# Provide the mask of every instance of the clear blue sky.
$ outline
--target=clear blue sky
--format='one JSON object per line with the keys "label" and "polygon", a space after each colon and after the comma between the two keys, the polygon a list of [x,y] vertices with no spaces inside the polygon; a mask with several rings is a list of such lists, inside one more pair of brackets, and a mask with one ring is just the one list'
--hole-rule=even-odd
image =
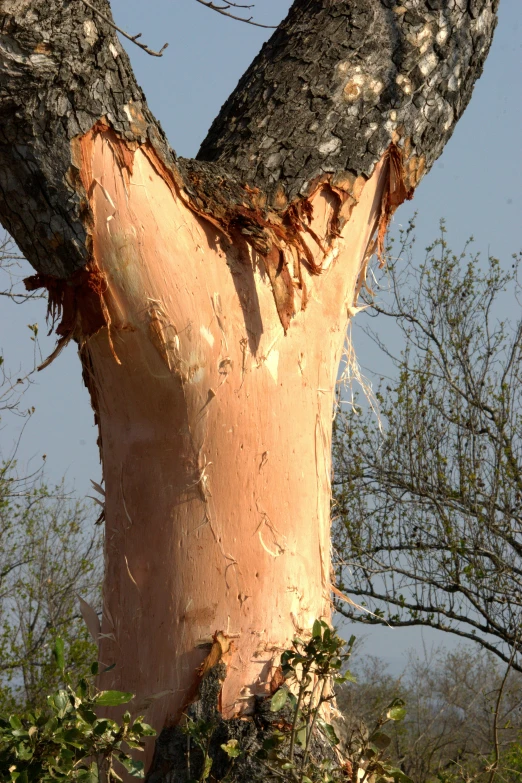
{"label": "clear blue sky", "polygon": [[[435,237],[440,216],[446,218],[449,243],[458,250],[472,233],[479,249],[505,259],[520,248],[522,160],[519,141],[522,127],[522,0],[500,0],[499,25],[483,77],[478,81],[471,103],[439,161],[419,187],[413,202],[399,209],[395,222],[405,224],[413,211],[418,211],[418,245],[421,249]],[[116,22],[131,33],[143,32],[143,40],[154,49],[169,41],[169,47],[161,59],[149,57],[128,42],[127,49],[150,106],[162,124],[177,154],[193,157],[214,116],[270,32],[228,20],[190,0],[113,0],[112,5]],[[47,475],[50,481],[58,481],[63,474],[79,495],[89,493],[90,479],[99,480],[100,473],[92,411],[81,378],[79,362],[72,344],[49,368],[39,375],[24,399],[24,407],[35,406],[37,410],[27,426],[18,455],[22,464],[40,465],[42,453],[47,453]],[[32,345],[27,324],[37,322],[45,334],[45,308],[41,301],[18,307],[0,299],[0,345],[7,364],[15,371],[31,362]],[[396,669],[406,648],[421,641],[419,630],[372,630],[366,645],[369,652],[383,657]],[[289,0],[258,0],[255,12],[257,21],[275,25],[283,18],[291,4]],[[0,436],[0,448],[3,455],[9,454],[20,427],[20,419],[5,418]],[[372,349],[354,331],[360,359],[371,367]],[[42,338],[43,355],[51,352],[55,339]],[[427,634],[428,643],[437,637]],[[361,636],[365,629],[355,630]]]}

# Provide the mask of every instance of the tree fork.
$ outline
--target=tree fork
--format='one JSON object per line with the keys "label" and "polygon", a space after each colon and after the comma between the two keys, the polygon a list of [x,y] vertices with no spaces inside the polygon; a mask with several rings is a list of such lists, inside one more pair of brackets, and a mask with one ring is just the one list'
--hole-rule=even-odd
{"label": "tree fork", "polygon": [[[156,728],[174,724],[198,690],[198,672],[217,630],[227,639],[226,672],[218,705],[225,720],[252,711],[256,696],[268,693],[279,654],[297,631],[330,614],[329,511],[331,423],[335,381],[348,318],[354,313],[369,254],[381,245],[390,216],[434,163],[467,103],[486,57],[496,22],[496,0],[410,0],[399,6],[391,0],[299,0],[243,77],[213,125],[196,161],[176,159],[135,81],[128,59],[111,26],[84,4],[57,0],[2,0],[0,24],[0,217],[38,273],[28,284],[48,288],[51,314],[60,317],[58,350],[71,339],[77,340],[99,427],[106,495],[106,571],[100,656],[105,663],[117,662],[105,684],[134,690]],[[98,10],[111,17],[107,0],[92,0]]]}

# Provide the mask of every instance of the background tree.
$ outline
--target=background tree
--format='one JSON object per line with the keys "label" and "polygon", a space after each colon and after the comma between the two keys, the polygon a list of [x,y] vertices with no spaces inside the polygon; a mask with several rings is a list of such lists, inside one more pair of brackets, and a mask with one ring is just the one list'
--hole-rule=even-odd
{"label": "background tree", "polygon": [[[423,263],[414,262],[413,225],[403,234],[398,261],[389,263],[385,275],[386,292],[369,302],[369,312],[396,324],[404,350],[394,355],[388,344],[371,332],[395,373],[381,380],[376,396],[381,419],[365,405],[337,418],[334,449],[336,518],[334,526],[338,581],[342,588],[364,599],[375,614],[357,618],[364,622],[387,622],[395,626],[426,625],[473,639],[505,661],[516,651],[512,666],[521,672],[522,591],[522,320],[513,325],[503,317],[505,296],[520,302],[517,257],[508,270],[492,257],[485,263],[467,247],[458,257],[447,246],[443,224],[440,238],[427,250]],[[351,606],[338,602],[339,612],[355,619]]]}
{"label": "background tree", "polygon": [[416,783],[501,783],[517,783],[522,763],[522,676],[499,662],[494,655],[476,648],[461,646],[451,651],[440,649],[411,652],[403,673],[396,677],[388,673],[385,662],[374,656],[358,653],[351,667],[357,678],[357,682],[343,685],[337,698],[344,717],[344,738],[353,752],[360,746],[392,700],[400,696],[406,703],[405,719],[387,725],[387,732],[392,739],[389,749],[392,760]]}
{"label": "background tree", "polygon": [[76,339],[100,429],[107,527],[101,658],[118,663],[104,681],[154,699],[148,716],[155,726],[174,725],[198,688],[200,666],[213,647],[213,662],[222,655],[227,665],[220,697],[222,717],[230,719],[253,710],[258,696],[269,693],[280,653],[299,630],[330,614],[329,524],[331,419],[337,364],[370,253],[382,247],[388,219],[434,163],[467,103],[486,57],[496,22],[496,0],[449,4],[441,11],[429,1],[396,7],[387,0],[296,0],[286,18],[252,64],[214,122],[195,162],[177,159],[146,104],[114,29],[107,0],[63,4],[60,0],[7,0],[3,5],[4,64],[0,72],[0,218],[38,273],[27,285],[49,290],[51,315],[60,316],[58,349]]}
{"label": "background tree", "polygon": [[[45,705],[46,695],[60,682],[60,673],[52,663],[50,651],[58,634],[63,638],[72,670],[80,677],[96,657],[96,648],[79,610],[78,595],[99,611],[102,562],[102,529],[93,527],[93,511],[89,506],[76,501],[66,492],[65,485],[50,488],[45,485],[43,465],[29,473],[17,465],[16,443],[11,453],[2,455],[0,466],[0,713],[17,712]],[[15,374],[1,363],[2,375],[0,382],[0,421],[8,416],[30,417],[34,411],[24,408],[23,393],[31,381],[36,366],[18,369]],[[32,298],[20,286],[19,263],[21,259],[9,236],[0,241],[0,295],[18,304]],[[33,323],[30,327],[37,362],[38,358],[37,328]]]}
{"label": "background tree", "polygon": [[101,552],[102,538],[100,529],[92,530],[93,509],[72,500],[65,494],[63,485],[50,490],[41,482],[17,481],[13,465],[0,469],[0,712],[5,713],[43,706],[48,693],[60,682],[60,674],[51,660],[51,651],[57,635],[63,638],[71,668],[79,677],[86,672],[98,654],[79,609],[79,596],[99,611],[102,557]]}

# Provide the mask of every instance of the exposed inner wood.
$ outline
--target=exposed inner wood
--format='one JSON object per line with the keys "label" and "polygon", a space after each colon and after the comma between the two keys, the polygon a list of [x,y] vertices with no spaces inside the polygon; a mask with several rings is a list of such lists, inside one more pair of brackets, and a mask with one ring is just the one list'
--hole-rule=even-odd
{"label": "exposed inner wood", "polygon": [[[307,242],[325,270],[318,277],[305,270],[308,306],[294,318],[286,336],[274,305],[272,287],[261,258],[243,242],[230,244],[216,228],[194,214],[158,174],[148,155],[138,147],[131,171],[122,165],[104,132],[85,138],[85,169],[94,217],[93,257],[107,284],[103,297],[110,325],[83,340],[82,352],[100,424],[104,476],[106,484],[106,566],[101,661],[117,664],[103,685],[136,690],[138,704],[161,692],[164,696],[152,700],[146,716],[157,729],[176,720],[198,685],[197,669],[207,655],[213,634],[218,630],[231,639],[222,698],[222,714],[230,717],[249,710],[253,695],[267,692],[277,657],[296,632],[309,628],[316,617],[330,617],[330,448],[334,387],[350,311],[367,248],[379,222],[387,166],[378,166],[339,238],[327,236],[334,207],[329,190],[314,195],[312,231],[328,251],[326,257],[310,234]],[[293,267],[295,250],[287,249],[288,267]]]}

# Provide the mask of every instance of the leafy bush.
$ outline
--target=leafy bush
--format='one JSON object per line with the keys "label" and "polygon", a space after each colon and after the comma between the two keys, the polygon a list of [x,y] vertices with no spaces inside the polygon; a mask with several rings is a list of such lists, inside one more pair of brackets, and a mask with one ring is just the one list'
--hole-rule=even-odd
{"label": "leafy bush", "polygon": [[357,748],[351,748],[350,761],[346,760],[346,751],[324,758],[319,762],[313,756],[312,751],[317,732],[333,749],[341,745],[334,726],[324,719],[324,705],[333,700],[333,686],[353,682],[356,678],[345,668],[351,656],[355,640],[353,635],[347,643],[324,621],[315,620],[310,640],[294,639],[291,649],[284,651],[281,657],[281,669],[286,682],[271,698],[271,711],[279,714],[286,706],[290,707],[290,721],[282,720],[271,736],[265,740],[260,756],[267,768],[267,780],[284,780],[290,783],[339,783],[350,780],[413,783],[400,769],[387,762],[387,750],[392,740],[381,730],[386,723],[401,721],[406,713],[403,700],[394,698],[379,717],[374,728]]}
{"label": "leafy bush", "polygon": [[91,783],[106,783],[123,780],[113,765],[118,764],[134,777],[144,778],[143,762],[134,760],[129,751],[142,751],[144,737],[153,736],[156,732],[139,717],[132,719],[129,711],[124,713],[121,724],[109,718],[97,716],[96,709],[118,706],[131,702],[134,694],[117,691],[99,691],[93,683],[98,671],[98,663],[92,663],[90,675],[79,680],[74,688],[71,684],[70,677],[64,668],[64,641],[58,638],[54,651],[55,663],[66,686],[48,696],[46,708],[0,718],[0,782],[45,783],[58,780]]}
{"label": "leafy bush", "polygon": [[62,485],[50,489],[42,481],[38,472],[35,478],[18,477],[13,460],[0,465],[0,713],[21,712],[46,707],[46,695],[58,687],[61,675],[50,660],[50,651],[57,635],[63,639],[70,673],[75,679],[89,673],[89,667],[97,652],[78,607],[78,594],[98,610],[101,595],[100,585],[103,562],[101,554],[103,539],[101,529],[93,525],[91,508],[70,498]]}

